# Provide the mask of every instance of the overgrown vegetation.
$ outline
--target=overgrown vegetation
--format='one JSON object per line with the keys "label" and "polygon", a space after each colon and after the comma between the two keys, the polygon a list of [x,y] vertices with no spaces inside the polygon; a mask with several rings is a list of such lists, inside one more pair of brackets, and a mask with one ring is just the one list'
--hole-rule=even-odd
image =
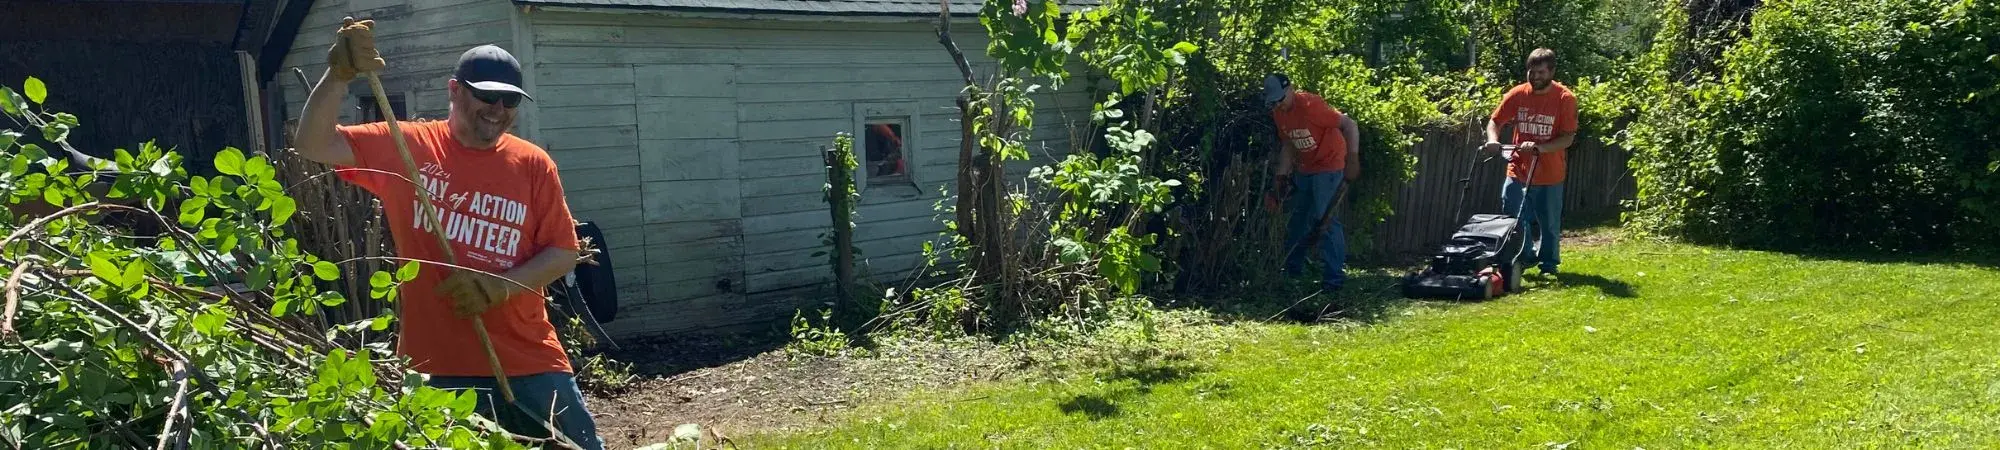
{"label": "overgrown vegetation", "polygon": [[[215,160],[221,177],[187,176],[178,154],[145,143],[138,151],[116,150],[115,165],[92,159],[91,167],[72,166],[66,139],[85,122],[67,113],[44,111],[47,86],[31,77],[22,92],[0,89],[10,126],[0,131],[0,155],[6,162],[0,185],[9,204],[0,261],[7,267],[5,333],[0,364],[0,441],[16,447],[43,448],[147,447],[156,448],[264,447],[365,448],[414,445],[462,448],[518,447],[522,444],[472,412],[474,397],[427,387],[380,343],[353,348],[338,346],[339,336],[386,328],[394,319],[390,312],[323,331],[301,319],[347,300],[321,285],[338,279],[344,261],[325,261],[300,250],[282,226],[298,212],[267,159],[225,148]],[[400,262],[400,270],[372,273],[372,296],[395,300],[397,287],[422,271],[416,263]],[[113,213],[142,218],[160,224],[158,235],[134,236],[104,220]],[[57,211],[41,212],[29,204],[38,201]]]}
{"label": "overgrown vegetation", "polygon": [[[981,84],[965,63],[964,136],[956,203],[947,204],[949,244],[932,250],[936,270],[922,275],[955,275],[956,280],[885,296],[881,317],[870,324],[924,328],[944,332],[1087,330],[1124,321],[1145,322],[1154,297],[1193,294],[1257,293],[1285,283],[1275,278],[1284,214],[1255,207],[1269,185],[1274,139],[1268,111],[1253,99],[1263,75],[1282,70],[1304,89],[1322,95],[1361,124],[1362,174],[1347,216],[1354,248],[1368,248],[1371,225],[1387,219],[1395,190],[1414,176],[1415,159],[1405,151],[1426,128],[1452,126],[1485,112],[1499,95],[1498,75],[1464,68],[1468,17],[1443,2],[1420,2],[1410,11],[1338,1],[1305,2],[1116,0],[1066,13],[1056,1],[986,1],[978,15],[990,39],[986,54],[1000,62],[992,84]],[[1095,104],[1085,139],[1075,139],[1062,161],[1032,170],[1024,181],[1005,178],[1003,162],[1026,159],[1036,104],[1031,95],[1049,90],[1090,93]],[[964,63],[946,28],[938,30],[948,55]],[[1595,21],[1580,21],[1560,31],[1578,36]],[[1383,45],[1410,51],[1382,51]]]}
{"label": "overgrown vegetation", "polygon": [[[1648,231],[1709,241],[1797,249],[1948,250],[1990,246],[2000,231],[2000,151],[2000,72],[2000,5],[1987,1],[1842,2],[1791,0],[1764,3],[1742,28],[1722,26],[1722,39],[1695,27],[1713,23],[1692,20],[1709,11],[1669,9],[1667,25],[1645,65],[1645,77],[1630,94],[1644,107],[1630,129],[1640,193],[1628,220]],[[1719,53],[1715,64],[1688,61]]]}

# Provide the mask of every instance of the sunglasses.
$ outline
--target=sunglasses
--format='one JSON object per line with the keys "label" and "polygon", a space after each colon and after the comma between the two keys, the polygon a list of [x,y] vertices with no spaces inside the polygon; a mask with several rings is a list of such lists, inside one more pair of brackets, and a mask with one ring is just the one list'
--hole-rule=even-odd
{"label": "sunglasses", "polygon": [[515,108],[521,103],[523,96],[517,93],[500,91],[488,91],[476,89],[468,86],[465,88],[476,99],[487,104],[500,104],[507,108]]}

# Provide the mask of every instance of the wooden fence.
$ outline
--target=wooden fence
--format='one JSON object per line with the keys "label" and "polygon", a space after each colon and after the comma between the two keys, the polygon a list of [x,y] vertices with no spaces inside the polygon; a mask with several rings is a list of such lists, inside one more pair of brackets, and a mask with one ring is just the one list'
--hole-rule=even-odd
{"label": "wooden fence", "polygon": [[[1481,156],[1475,148],[1484,142],[1483,130],[1472,125],[1426,132],[1422,141],[1411,149],[1418,159],[1415,178],[1400,189],[1394,200],[1394,215],[1374,228],[1375,244],[1356,253],[1380,257],[1390,257],[1427,252],[1440,244],[1472,214],[1501,213],[1500,193],[1505,169],[1499,158],[1471,166]],[[1567,224],[1613,216],[1618,212],[1622,201],[1633,197],[1637,188],[1627,168],[1630,152],[1588,139],[1581,139],[1568,153],[1562,221]],[[1471,168],[1470,190],[1459,183]],[[1463,212],[1453,215],[1462,193],[1465,197]]]}

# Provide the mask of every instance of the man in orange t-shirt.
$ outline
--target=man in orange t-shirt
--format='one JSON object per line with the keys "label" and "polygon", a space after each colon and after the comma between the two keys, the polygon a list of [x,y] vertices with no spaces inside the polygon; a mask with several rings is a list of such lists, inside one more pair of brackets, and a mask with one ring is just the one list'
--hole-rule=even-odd
{"label": "man in orange t-shirt", "polygon": [[1558,273],[1561,211],[1565,176],[1566,151],[1573,143],[1578,128],[1576,96],[1564,85],[1553,80],[1556,62],[1553,50],[1539,48],[1530,53],[1526,64],[1528,81],[1509,90],[1491,116],[1486,132],[1487,142],[1481,149],[1492,154],[1501,151],[1500,129],[1504,124],[1513,128],[1512,136],[1517,148],[1510,161],[1502,192],[1504,212],[1519,215],[1520,223],[1533,226],[1524,233],[1526,239],[1519,264],[1538,263],[1542,273],[1552,275]]}
{"label": "man in orange t-shirt", "polygon": [[[1295,189],[1289,201],[1292,212],[1285,247],[1285,272],[1293,275],[1303,271],[1306,250],[1298,248],[1332,204],[1341,185],[1359,178],[1358,128],[1353,121],[1318,95],[1299,91],[1284,74],[1271,74],[1265,78],[1263,99],[1272,112],[1281,148],[1276,159],[1276,188],[1281,191],[1289,186]],[[1324,230],[1320,240],[1320,252],[1324,266],[1321,280],[1322,288],[1330,292],[1340,291],[1346,280],[1344,269],[1346,250],[1343,224],[1336,218]]]}
{"label": "man in orange t-shirt", "polygon": [[[340,168],[341,177],[381,198],[398,256],[443,264],[449,250],[464,270],[429,264],[399,290],[401,324],[396,353],[411,358],[413,370],[430,375],[429,386],[478,391],[478,410],[513,433],[541,437],[549,436],[540,416],[555,412],[552,421],[569,439],[586,448],[602,449],[592,417],[584,406],[566,354],[546,314],[542,288],[574,269],[580,249],[555,163],[541,147],[508,133],[525,94],[519,62],[498,46],[484,45],[465,51],[448,86],[449,114],[446,120],[398,123],[418,172],[416,181],[403,178],[407,167],[385,122],[340,127],[335,120],[349,84],[359,72],[379,70],[385,65],[374,49],[371,21],[356,22],[348,18],[328,55],[330,69],[307,99],[297,133],[296,150],[306,158]],[[470,318],[482,317],[519,407],[495,406],[497,382]],[[451,248],[441,249],[434,226],[442,226]],[[430,197],[422,198],[414,183],[421,184]]]}

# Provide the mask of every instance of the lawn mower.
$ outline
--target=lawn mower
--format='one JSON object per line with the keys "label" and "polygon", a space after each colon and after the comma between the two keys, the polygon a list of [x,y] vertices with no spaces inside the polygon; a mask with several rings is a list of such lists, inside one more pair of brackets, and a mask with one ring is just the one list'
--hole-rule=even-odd
{"label": "lawn mower", "polygon": [[[1518,259],[1523,249],[1524,225],[1519,219],[1527,203],[1525,197],[1518,208],[1510,214],[1475,214],[1465,221],[1429,260],[1426,267],[1402,277],[1400,284],[1405,298],[1481,299],[1486,300],[1521,290],[1521,269]],[[1490,156],[1475,159],[1459,183],[1463,186],[1459,201],[1451,218],[1461,217],[1473,173],[1481,163],[1495,159]],[[1515,157],[1516,146],[1504,145],[1500,159],[1510,161]],[[1539,162],[1539,157],[1530,166],[1527,175],[1530,180]]]}

